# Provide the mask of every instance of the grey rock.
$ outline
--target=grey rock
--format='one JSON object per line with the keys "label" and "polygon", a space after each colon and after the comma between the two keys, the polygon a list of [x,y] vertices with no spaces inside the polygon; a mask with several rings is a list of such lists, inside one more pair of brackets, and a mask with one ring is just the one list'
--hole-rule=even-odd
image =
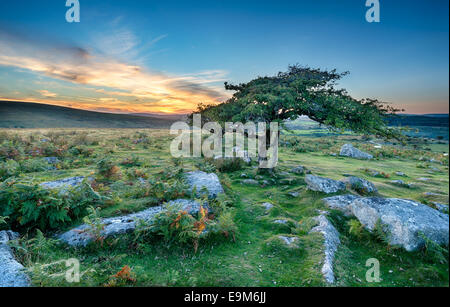
{"label": "grey rock", "polygon": [[267,203],[263,203],[262,205],[265,209],[266,212],[270,211],[274,206],[273,204],[269,203],[265,202]]}
{"label": "grey rock", "polygon": [[326,216],[322,214],[314,219],[320,224],[311,230],[311,233],[321,233],[324,238],[324,259],[322,269],[321,271],[326,281],[331,284],[335,282],[333,267],[333,263],[335,254],[340,244],[339,234],[335,227],[330,223]]}
{"label": "grey rock", "polygon": [[60,160],[56,157],[44,157],[44,159],[47,163],[52,164],[56,164],[60,162]]}
{"label": "grey rock", "polygon": [[64,189],[76,187],[80,185],[82,185],[81,184],[85,178],[86,177],[81,176],[79,177],[72,177],[54,181],[41,183],[40,186],[47,189]]}
{"label": "grey rock", "polygon": [[219,194],[224,192],[221,184],[217,175],[213,173],[207,173],[200,171],[194,171],[186,174],[186,180],[192,192],[195,186],[199,194],[203,188],[206,188],[208,192],[208,196],[211,198],[215,198]]}
{"label": "grey rock", "polygon": [[138,181],[141,185],[146,185],[148,183],[144,178],[140,177],[139,176]]}
{"label": "grey rock", "polygon": [[307,169],[303,166],[298,166],[294,168],[290,171],[296,174],[304,174],[306,170]]}
{"label": "grey rock", "polygon": [[20,263],[16,261],[12,249],[7,245],[8,241],[13,240],[18,238],[18,234],[11,231],[0,231],[0,287],[29,287],[31,284],[29,277],[24,273],[24,267]]}
{"label": "grey rock", "polygon": [[419,181],[427,182],[433,180],[431,178],[421,177],[422,178],[417,178],[418,182]]}
{"label": "grey rock", "polygon": [[274,220],[273,223],[278,224],[286,225],[288,222],[287,220],[283,219],[276,219],[278,220]]}
{"label": "grey rock", "polygon": [[374,184],[362,178],[361,178],[353,176],[349,177],[349,182],[352,188],[353,189],[367,193],[377,193],[378,191]]}
{"label": "grey rock", "polygon": [[403,246],[408,251],[413,251],[423,246],[425,242],[420,236],[421,233],[434,242],[440,244],[448,245],[449,239],[449,219],[448,215],[442,213],[426,205],[409,200],[391,198],[391,199],[373,197],[369,198],[359,198],[353,201],[351,205],[353,215],[369,230],[373,230],[379,220],[389,233],[389,240],[390,244]]}
{"label": "grey rock", "polygon": [[252,179],[244,179],[246,180],[242,180],[241,184],[245,185],[249,185],[254,186],[259,184],[260,183],[256,180]]}
{"label": "grey rock", "polygon": [[346,188],[346,186],[344,182],[334,180],[327,178],[320,177],[312,175],[307,175],[305,179],[306,182],[308,186],[308,189],[313,190],[311,191],[323,192],[327,194],[336,193],[340,191],[344,191]]}
{"label": "grey rock", "polygon": [[300,196],[300,193],[298,192],[291,192],[287,194],[290,195],[292,197],[296,198]]}
{"label": "grey rock", "polygon": [[395,172],[395,173],[397,176],[406,177],[406,174],[402,172]]}
{"label": "grey rock", "polygon": [[343,145],[340,152],[340,156],[345,156],[360,159],[373,159],[373,157],[372,155],[359,150],[360,149],[355,148],[352,144],[346,144],[344,145]]}
{"label": "grey rock", "polygon": [[347,216],[351,216],[352,215],[351,204],[352,202],[360,197],[350,194],[346,194],[348,195],[341,195],[324,198],[323,200],[328,207],[332,209],[338,210],[342,212]]}
{"label": "grey rock", "polygon": [[424,193],[423,194],[423,195],[429,197],[438,196],[442,196],[442,194],[435,193],[431,192],[426,192]]}
{"label": "grey rock", "polygon": [[295,244],[300,240],[296,237],[284,236],[281,235],[277,237],[284,242],[287,246],[292,247],[299,247]]}
{"label": "grey rock", "polygon": [[402,180],[393,180],[389,182],[392,184],[395,185],[402,187],[411,188],[414,186],[411,184],[409,184],[405,182]]}
{"label": "grey rock", "polygon": [[[143,211],[123,216],[102,219],[101,223],[104,227],[101,235],[105,238],[116,236],[122,234],[133,232],[136,228],[137,222],[141,220],[147,223],[151,223],[156,215],[167,210],[168,206],[173,206],[178,209],[187,211],[190,214],[196,214],[200,208],[200,204],[195,201],[182,199],[178,199],[167,203],[167,206],[164,206],[152,207]],[[85,247],[94,239],[89,232],[89,225],[84,224],[58,236],[58,239],[74,247]]]}

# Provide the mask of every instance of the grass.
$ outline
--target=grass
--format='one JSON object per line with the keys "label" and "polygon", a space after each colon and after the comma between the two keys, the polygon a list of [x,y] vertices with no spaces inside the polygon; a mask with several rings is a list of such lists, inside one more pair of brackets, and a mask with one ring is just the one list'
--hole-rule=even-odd
{"label": "grass", "polygon": [[[349,174],[365,178],[375,184],[381,196],[407,198],[429,204],[433,201],[448,203],[448,158],[442,154],[448,152],[448,145],[419,143],[415,146],[383,145],[383,156],[371,161],[364,161],[329,155],[337,152],[342,144],[352,142],[356,146],[375,154],[378,150],[358,136],[349,134],[337,136],[324,135],[318,138],[307,132],[303,135],[283,135],[281,140],[295,145],[280,147],[279,162],[275,173],[258,174],[254,164],[232,172],[218,173],[231,205],[237,227],[236,242],[223,238],[202,242],[196,254],[190,245],[168,244],[156,238],[150,239],[141,244],[133,244],[134,234],[106,240],[103,248],[91,246],[85,249],[74,249],[50,240],[54,233],[44,233],[48,240],[39,245],[33,245],[26,239],[22,240],[23,249],[16,248],[20,260],[32,273],[32,281],[35,286],[267,286],[327,286],[320,272],[323,258],[323,238],[319,233],[308,234],[313,225],[312,218],[318,215],[317,210],[326,210],[322,200],[324,195],[306,190],[304,176],[288,172],[295,167],[302,164],[314,174],[340,180]],[[76,176],[89,176],[96,172],[97,161],[107,156],[119,167],[121,177],[104,182],[98,190],[103,195],[115,196],[116,200],[105,205],[100,212],[101,216],[108,217],[142,210],[154,204],[150,198],[128,196],[130,188],[137,184],[137,179],[127,173],[137,170],[149,178],[153,178],[168,170],[175,168],[175,163],[169,153],[170,136],[167,130],[148,129],[78,129],[42,130],[3,130],[5,139],[19,138],[36,144],[53,133],[54,143],[75,140],[93,151],[89,158],[65,153],[60,157],[63,163],[57,170],[18,174],[18,178],[26,178],[36,183]],[[330,219],[340,232],[341,244],[337,253],[334,267],[337,286],[449,286],[448,262],[434,261],[424,250],[411,253],[389,246],[365,231],[358,238],[350,232],[348,218],[332,210]],[[81,261],[81,271],[86,272],[79,284],[68,284],[62,276],[51,277],[46,273],[58,273],[66,269],[59,263],[44,269],[40,265],[53,263],[74,257]],[[374,284],[366,281],[366,260],[375,257],[380,261],[382,282]],[[288,248],[275,240],[280,234],[299,236],[298,248]],[[276,182],[265,187],[241,185],[243,172],[247,177]],[[203,159],[176,160],[177,165],[187,171],[197,169]],[[135,279],[117,281],[113,276],[128,265]],[[415,184],[413,188],[395,186],[389,182],[396,179]],[[363,169],[371,169],[386,173],[389,178],[372,176]],[[267,214],[261,204],[268,201],[275,206]],[[273,222],[279,218],[290,221],[284,226]],[[422,176],[433,179],[428,182],[416,181]],[[431,159],[440,160],[442,164],[425,162]],[[290,197],[289,192],[299,192],[299,197]],[[398,171],[405,173],[407,177],[394,175]],[[437,167],[439,171],[430,171],[429,165]],[[433,192],[439,195],[426,196],[424,192]],[[120,163],[132,160],[139,164]],[[35,234],[30,232],[28,239],[34,238]],[[390,156],[395,149],[395,157]],[[81,221],[74,221],[73,226]]]}

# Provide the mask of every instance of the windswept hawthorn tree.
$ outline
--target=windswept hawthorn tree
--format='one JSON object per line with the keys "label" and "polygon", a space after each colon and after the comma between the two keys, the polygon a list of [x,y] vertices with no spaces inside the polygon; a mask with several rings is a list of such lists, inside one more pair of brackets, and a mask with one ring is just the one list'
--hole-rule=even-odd
{"label": "windswept hawthorn tree", "polygon": [[219,122],[223,126],[225,122],[240,122],[244,123],[248,121],[269,123],[274,121],[295,120],[298,116],[305,115],[315,121],[325,125],[332,129],[343,130],[349,129],[355,132],[373,135],[380,137],[401,139],[401,135],[396,129],[388,128],[386,118],[395,114],[399,110],[375,99],[365,99],[359,100],[350,96],[346,90],[336,88],[338,81],[349,73],[347,72],[341,73],[331,70],[314,69],[297,65],[288,66],[288,71],[279,73],[272,77],[259,77],[249,82],[236,85],[225,83],[225,89],[235,91],[232,97],[227,101],[218,105],[206,105],[200,104],[196,113],[201,113],[203,122],[212,121]]}

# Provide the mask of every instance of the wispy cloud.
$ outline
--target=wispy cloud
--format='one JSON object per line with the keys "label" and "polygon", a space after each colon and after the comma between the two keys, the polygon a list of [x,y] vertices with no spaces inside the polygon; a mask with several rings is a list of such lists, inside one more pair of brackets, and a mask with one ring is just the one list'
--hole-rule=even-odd
{"label": "wispy cloud", "polygon": [[41,90],[37,91],[44,97],[51,98],[53,98],[57,96],[57,94],[49,91],[47,90]]}
{"label": "wispy cloud", "polygon": [[[185,75],[170,75],[148,69],[139,65],[134,65],[118,59],[122,55],[132,53],[140,43],[132,32],[125,30],[117,32],[115,36],[104,38],[100,45],[109,51],[108,55],[102,52],[98,53],[75,46],[61,45],[38,42],[24,37],[0,31],[0,65],[20,68],[55,79],[62,80],[87,87],[86,93],[94,92],[98,96],[92,96],[92,101],[88,103],[79,97],[73,97],[73,101],[64,102],[81,107],[92,109],[111,109],[124,112],[184,112],[194,109],[199,102],[215,103],[228,97],[223,90],[214,86],[214,83],[224,81],[226,72],[218,70],[208,71]],[[56,100],[57,94],[50,88],[39,90],[40,96],[47,98],[52,98],[51,103],[65,104]],[[148,44],[154,44],[167,36],[163,35],[150,40]]]}

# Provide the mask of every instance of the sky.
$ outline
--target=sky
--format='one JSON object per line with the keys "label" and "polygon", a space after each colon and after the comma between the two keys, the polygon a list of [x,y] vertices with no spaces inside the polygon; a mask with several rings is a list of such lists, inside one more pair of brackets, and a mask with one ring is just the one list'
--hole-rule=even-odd
{"label": "sky", "polygon": [[405,109],[405,113],[449,113],[449,0],[380,0],[380,23],[367,23],[365,0],[314,0],[304,1],[226,0],[202,1],[80,0],[80,23],[66,22],[66,0],[0,0],[0,100],[37,102],[105,112],[130,113],[187,113],[195,109],[198,103],[216,103],[226,101],[233,93],[224,89],[223,83],[227,81],[233,83],[247,82],[259,76],[270,76],[287,69],[288,65],[297,63],[311,67],[351,72],[338,84],[356,98],[374,98],[391,103],[395,107]]}

